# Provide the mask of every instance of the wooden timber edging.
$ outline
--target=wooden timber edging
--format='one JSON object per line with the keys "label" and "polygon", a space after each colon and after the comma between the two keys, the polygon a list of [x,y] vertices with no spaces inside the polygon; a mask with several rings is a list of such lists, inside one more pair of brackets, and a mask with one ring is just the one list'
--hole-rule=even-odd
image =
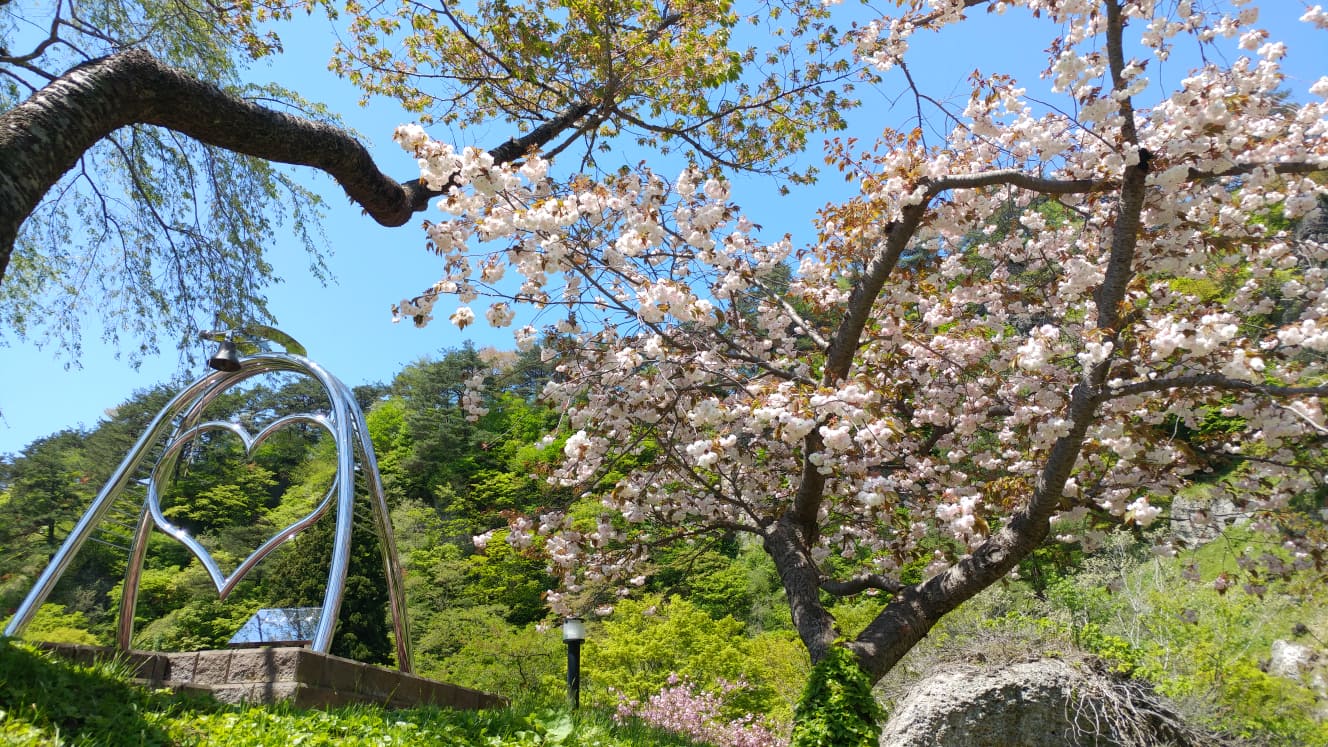
{"label": "wooden timber edging", "polygon": [[134,678],[144,685],[208,693],[221,702],[269,704],[285,700],[301,708],[332,707],[356,703],[375,704],[389,709],[430,705],[462,710],[506,707],[507,698],[429,679],[391,669],[315,652],[303,647],[276,647],[172,653],[141,651],[121,651],[107,647],[67,644],[40,643],[36,644],[78,664],[117,659],[129,667]]}

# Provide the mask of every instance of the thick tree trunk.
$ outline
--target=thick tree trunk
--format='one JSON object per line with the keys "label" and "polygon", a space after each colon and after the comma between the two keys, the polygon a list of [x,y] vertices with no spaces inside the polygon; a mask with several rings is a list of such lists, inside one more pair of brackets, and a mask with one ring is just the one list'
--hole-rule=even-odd
{"label": "thick tree trunk", "polygon": [[[78,65],[11,110],[0,114],[0,282],[4,276],[20,226],[48,191],[98,141],[118,128],[134,124],[156,125],[178,131],[207,144],[272,161],[315,167],[331,175],[368,214],[385,226],[402,226],[436,194],[412,178],[401,183],[380,172],[365,148],[345,132],[333,126],[280,113],[243,100],[166,65],[142,50],[132,50]],[[499,163],[515,160],[570,128],[593,107],[580,104],[523,137],[511,140],[491,152]]]}
{"label": "thick tree trunk", "polygon": [[836,638],[833,618],[820,602],[820,571],[807,552],[805,542],[791,521],[791,514],[787,514],[767,530],[764,539],[764,548],[774,563],[786,593],[794,625],[814,664],[823,658]]}

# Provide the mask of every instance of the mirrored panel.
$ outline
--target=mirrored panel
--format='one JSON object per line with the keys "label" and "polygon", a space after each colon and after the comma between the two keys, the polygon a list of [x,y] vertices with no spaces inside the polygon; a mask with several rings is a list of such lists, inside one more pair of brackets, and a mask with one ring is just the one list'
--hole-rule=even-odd
{"label": "mirrored panel", "polygon": [[235,634],[228,642],[231,647],[281,646],[305,646],[312,641],[322,614],[322,607],[296,607],[292,608],[264,608],[257,611]]}

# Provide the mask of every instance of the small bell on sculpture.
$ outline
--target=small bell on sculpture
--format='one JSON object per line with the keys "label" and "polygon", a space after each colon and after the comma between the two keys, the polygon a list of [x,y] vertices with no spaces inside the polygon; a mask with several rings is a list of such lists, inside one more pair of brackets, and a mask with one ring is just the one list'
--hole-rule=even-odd
{"label": "small bell on sculpture", "polygon": [[218,350],[207,362],[210,367],[216,370],[226,372],[235,372],[241,370],[240,355],[235,343],[228,339],[222,339],[220,343]]}

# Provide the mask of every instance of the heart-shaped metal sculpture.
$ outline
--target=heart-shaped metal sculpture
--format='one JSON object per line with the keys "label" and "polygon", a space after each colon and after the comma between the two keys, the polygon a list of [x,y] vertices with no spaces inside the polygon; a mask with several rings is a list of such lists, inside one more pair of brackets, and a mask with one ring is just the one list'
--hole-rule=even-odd
{"label": "heart-shaped metal sculpture", "polygon": [[[163,437],[166,442],[148,481],[148,495],[130,545],[115,642],[123,651],[131,648],[139,586],[152,528],[159,528],[185,545],[206,568],[221,597],[226,597],[247,572],[282,543],[328,513],[333,513],[334,535],[321,614],[309,648],[325,654],[329,653],[346,585],[358,479],[364,479],[369,512],[379,539],[396,642],[398,663],[403,671],[412,671],[412,656],[401,573],[385,495],[365,420],[352,391],[319,365],[299,355],[276,353],[245,357],[199,379],[175,395],[153,419],[60,546],[4,629],[5,636],[19,636],[35,615],[77,553],[107,517]],[[298,423],[314,424],[331,434],[336,448],[337,474],[323,499],[308,515],[281,530],[251,554],[227,577],[208,551],[188,533],[165,518],[157,485],[177,462],[183,449],[207,431],[226,431],[241,439],[249,455],[276,430]],[[209,405],[227,390],[252,377],[269,373],[292,373],[314,379],[326,395],[330,408],[326,415],[305,413],[276,419],[254,437],[234,422],[199,422]],[[207,333],[209,339],[238,332],[253,335],[253,325],[226,333]],[[279,335],[262,335],[282,342],[290,351],[294,342]]]}
{"label": "heart-shaped metal sculpture", "polygon": [[336,436],[331,422],[322,415],[300,414],[278,418],[252,437],[239,423],[211,421],[198,424],[180,433],[169,443],[153,470],[147,489],[146,505],[154,525],[184,545],[197,557],[209,574],[221,599],[225,599],[252,568],[280,545],[321,518],[329,509],[342,477],[338,472],[321,501],[308,514],[279,531],[255,550],[228,575],[224,573],[209,551],[185,530],[166,518],[160,502],[159,486],[162,470],[174,462],[180,451],[204,433],[216,431],[228,432],[240,438],[245,448],[247,458],[269,437],[282,428],[299,423],[307,423],[323,428],[332,438]]}

